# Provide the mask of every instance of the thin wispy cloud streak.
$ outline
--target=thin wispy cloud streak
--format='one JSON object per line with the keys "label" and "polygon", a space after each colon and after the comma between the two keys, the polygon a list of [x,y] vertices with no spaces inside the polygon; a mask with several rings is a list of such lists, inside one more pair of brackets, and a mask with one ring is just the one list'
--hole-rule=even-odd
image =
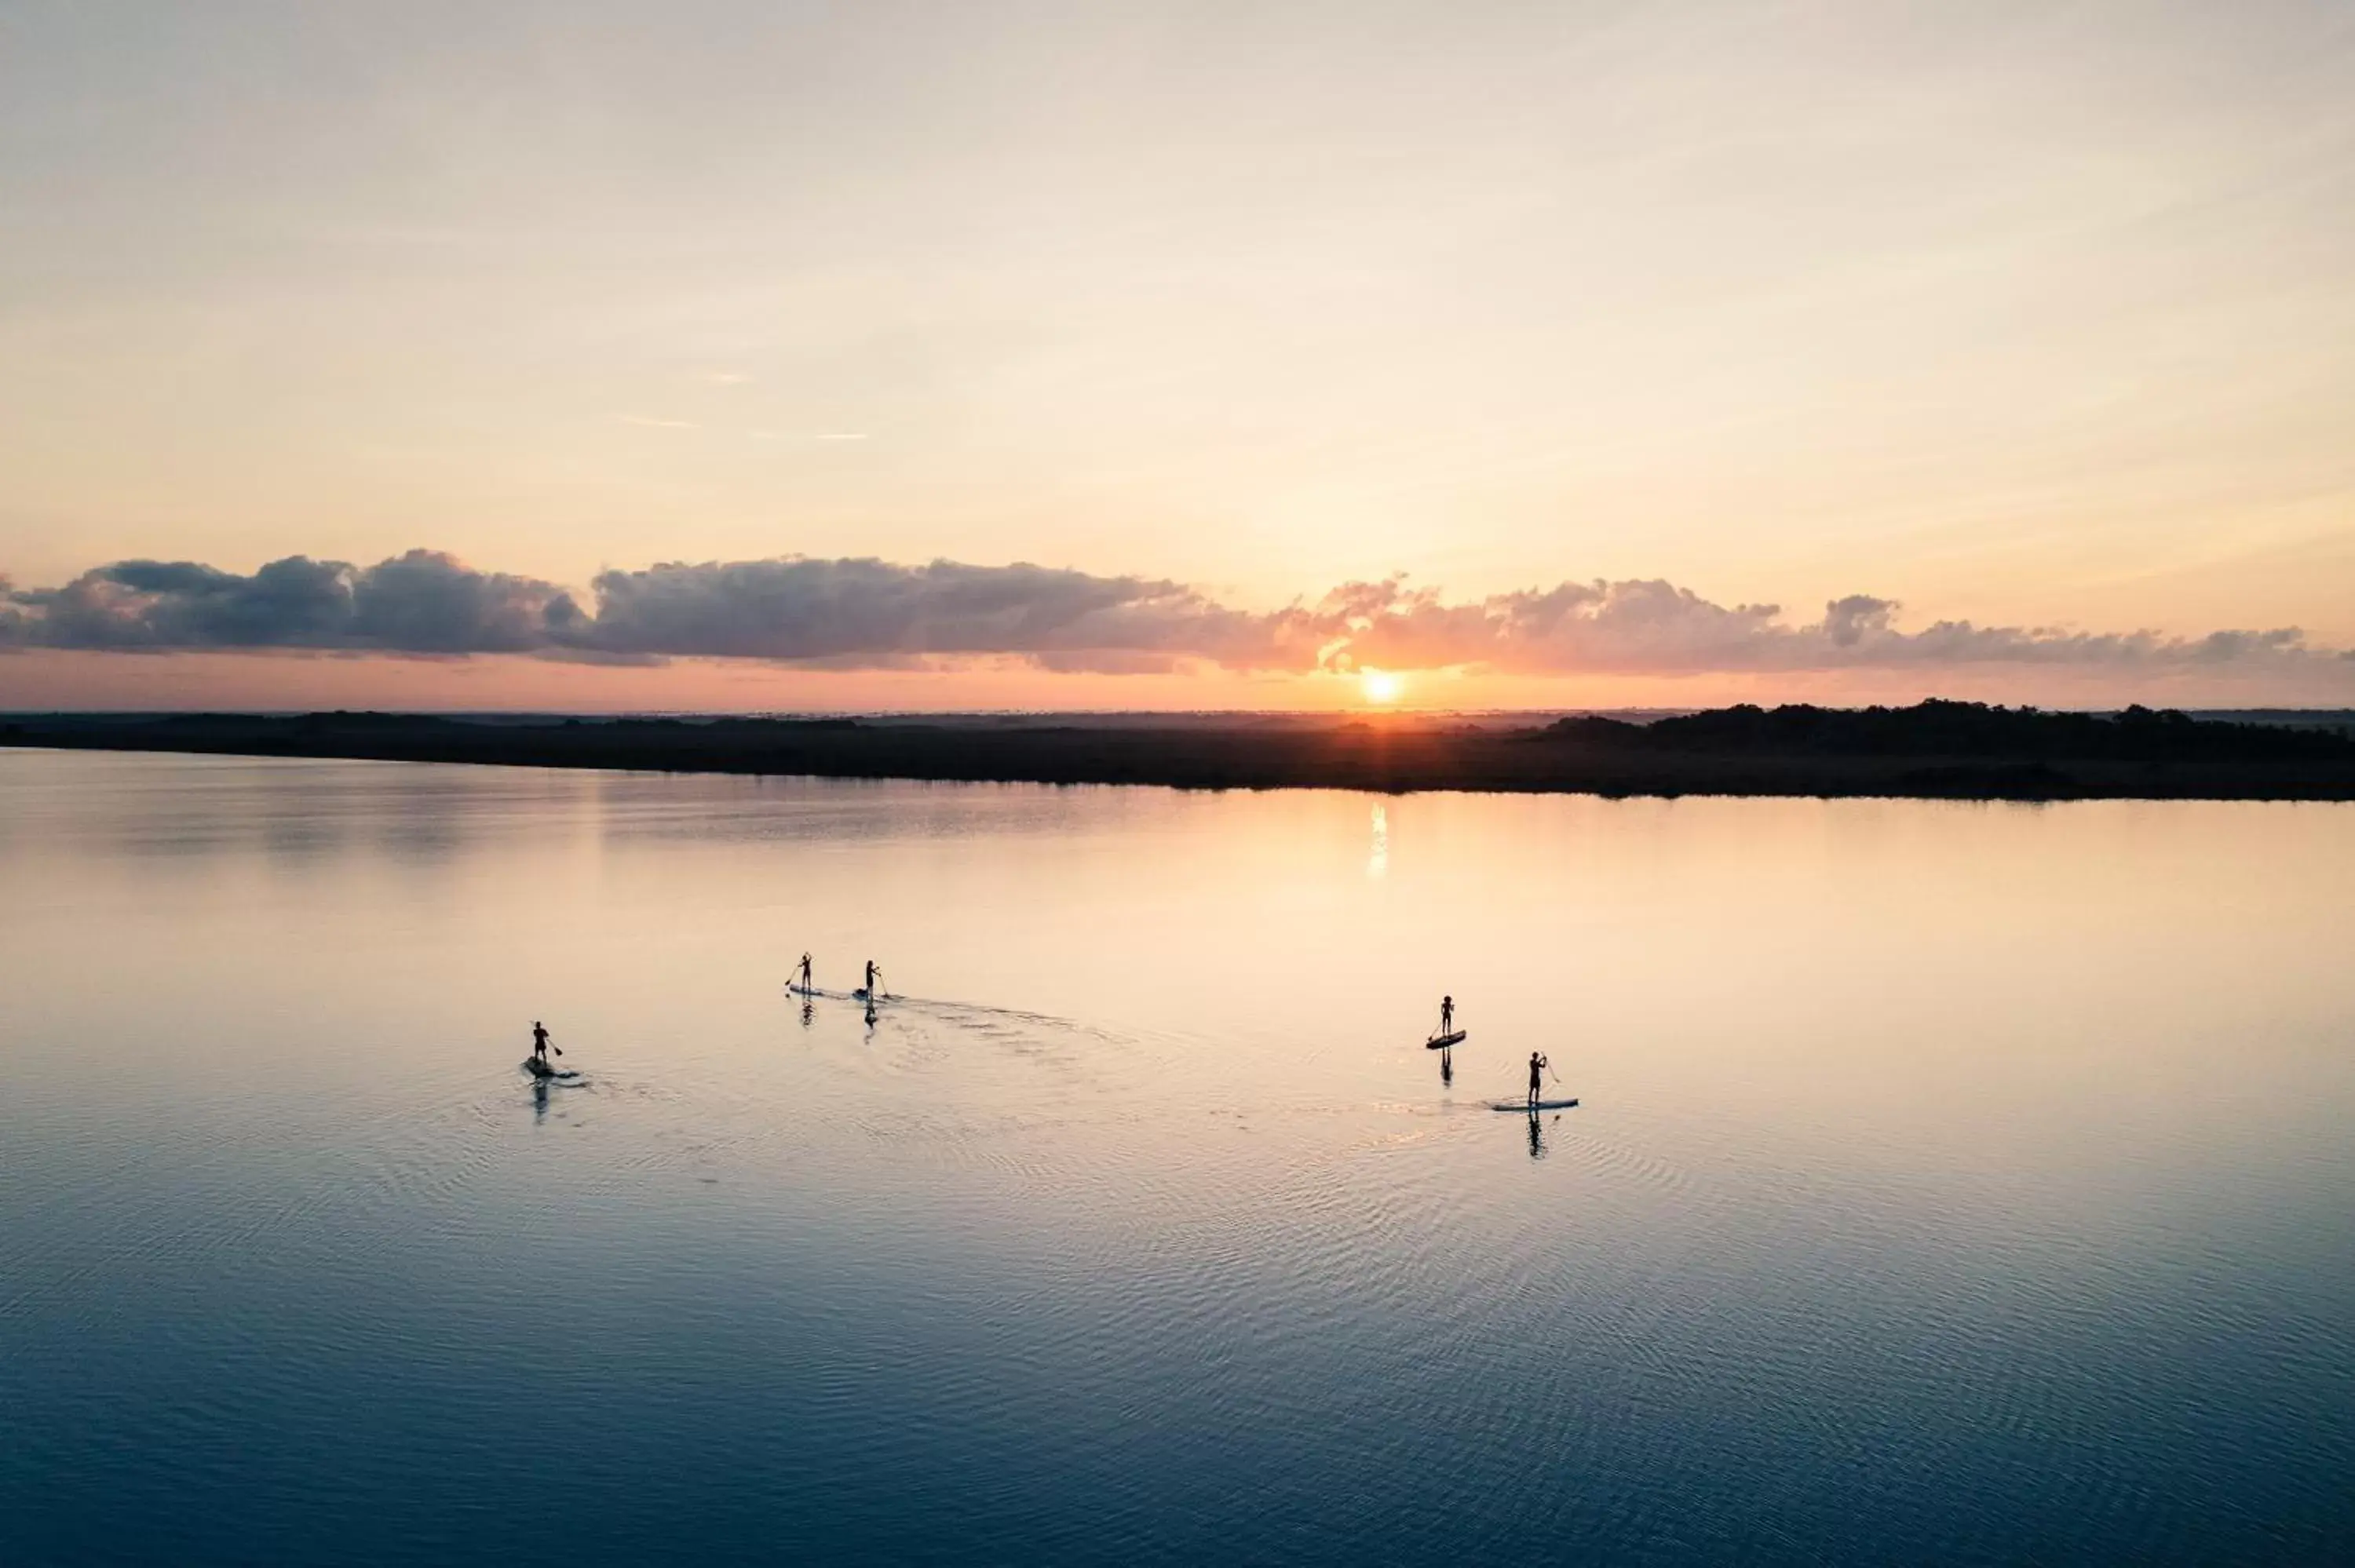
{"label": "thin wispy cloud streak", "polygon": [[420,549],[366,567],[293,555],[244,575],[193,562],[128,560],[96,567],[55,588],[19,588],[0,577],[0,647],[132,652],[272,651],[442,657],[505,653],[631,664],[685,659],[745,661],[837,669],[940,667],[1003,659],[1057,672],[1165,673],[1200,666],[1267,673],[1456,670],[1518,675],[1764,673],[2016,665],[2123,671],[2279,671],[2355,660],[2355,652],[2314,648],[2298,629],[2222,630],[2199,636],[1938,621],[1907,631],[1893,600],[1859,594],[1831,599],[1814,619],[1794,619],[1774,604],[1721,604],[1666,580],[1577,581],[1467,600],[1394,579],[1352,582],[1269,611],[1238,608],[1177,580],[1032,566],[792,556],[604,570],[584,597],[538,577],[477,569],[447,554]]}

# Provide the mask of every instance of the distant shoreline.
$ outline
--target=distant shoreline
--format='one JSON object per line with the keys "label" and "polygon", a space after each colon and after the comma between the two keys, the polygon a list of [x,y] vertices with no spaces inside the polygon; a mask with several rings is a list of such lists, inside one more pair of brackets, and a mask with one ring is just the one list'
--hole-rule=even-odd
{"label": "distant shoreline", "polygon": [[0,747],[941,781],[1163,786],[1187,789],[1332,789],[1389,793],[1442,790],[1670,797],[1685,795],[1857,797],[2024,800],[2086,799],[2355,800],[2355,742],[2336,730],[2195,722],[2173,714],[2141,723],[1948,704],[1898,710],[1730,709],[1637,726],[1594,718],[1514,727],[1396,715],[1273,725],[1231,721],[1090,723],[1087,719],[535,719],[524,721],[374,714],[113,715],[26,714],[0,720]]}

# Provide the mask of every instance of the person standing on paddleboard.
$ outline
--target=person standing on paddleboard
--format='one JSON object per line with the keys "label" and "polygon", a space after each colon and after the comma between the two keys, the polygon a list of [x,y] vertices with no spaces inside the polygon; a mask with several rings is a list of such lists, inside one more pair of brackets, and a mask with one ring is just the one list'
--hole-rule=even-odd
{"label": "person standing on paddleboard", "polygon": [[1528,1102],[1532,1110],[1538,1106],[1541,1092],[1543,1072],[1550,1065],[1546,1057],[1540,1053],[1532,1052],[1529,1060]]}
{"label": "person standing on paddleboard", "polygon": [[865,993],[868,998],[873,999],[881,995],[880,983],[880,970],[872,959],[866,961],[865,969],[866,980]]}
{"label": "person standing on paddleboard", "polygon": [[[549,1042],[549,1033],[539,1020],[535,1022],[532,1027],[534,1061],[545,1065],[551,1048]],[[561,1048],[554,1048],[556,1055],[562,1055]]]}
{"label": "person standing on paddleboard", "polygon": [[1453,1028],[1454,1006],[1452,995],[1443,996],[1441,1010],[1441,1027],[1439,1033],[1443,1035],[1452,1033]]}
{"label": "person standing on paddleboard", "polygon": [[806,950],[800,959],[799,969],[800,985],[805,991],[814,990],[812,957]]}

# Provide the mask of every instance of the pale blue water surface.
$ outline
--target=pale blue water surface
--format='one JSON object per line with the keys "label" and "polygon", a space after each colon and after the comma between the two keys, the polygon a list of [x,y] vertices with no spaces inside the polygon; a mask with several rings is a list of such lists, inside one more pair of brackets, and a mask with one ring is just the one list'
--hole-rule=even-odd
{"label": "pale blue water surface", "polygon": [[[2355,984],[2348,957],[2355,809],[2330,805],[1663,801],[921,786],[0,750],[0,1563],[598,1563],[633,1562],[2282,1562],[2355,1561]],[[871,955],[909,1000],[878,1013],[780,992],[805,947],[837,991]],[[1534,1123],[1485,1103],[1518,1094],[1533,1048],[1583,1104]],[[538,1017],[581,1076],[540,1094],[517,1070]],[[1446,991],[1471,1033],[1447,1082],[1421,1043]]]}

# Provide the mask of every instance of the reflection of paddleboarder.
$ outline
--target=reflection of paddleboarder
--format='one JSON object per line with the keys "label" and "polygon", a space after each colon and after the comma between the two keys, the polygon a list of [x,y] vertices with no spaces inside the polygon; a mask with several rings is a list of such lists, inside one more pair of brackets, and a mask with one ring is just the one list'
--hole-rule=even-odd
{"label": "reflection of paddleboarder", "polygon": [[533,1044],[533,1059],[537,1062],[545,1065],[551,1048],[559,1057],[563,1054],[559,1048],[552,1048],[549,1043],[549,1033],[539,1020],[535,1022],[532,1027]]}
{"label": "reflection of paddleboarder", "polygon": [[1529,1060],[1528,1102],[1533,1109],[1540,1098],[1543,1071],[1550,1065],[1541,1054],[1532,1052]]}

